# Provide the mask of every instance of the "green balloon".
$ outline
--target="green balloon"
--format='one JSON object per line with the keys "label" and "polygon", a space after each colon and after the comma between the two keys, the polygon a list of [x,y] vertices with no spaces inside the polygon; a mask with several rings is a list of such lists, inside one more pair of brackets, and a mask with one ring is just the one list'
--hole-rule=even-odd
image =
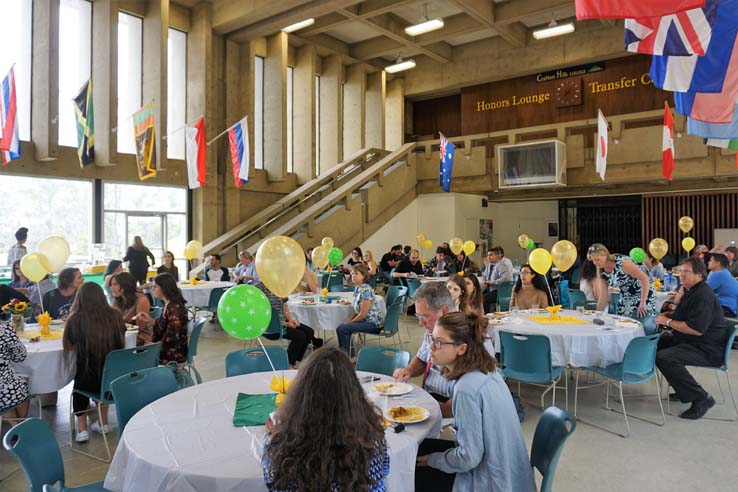
{"label": "green balloon", "polygon": [[334,247],[329,250],[328,255],[328,259],[331,265],[336,266],[341,262],[343,258],[343,254],[340,248]]}
{"label": "green balloon", "polygon": [[535,244],[533,239],[529,239],[526,249],[529,251],[531,251],[535,248]]}
{"label": "green balloon", "polygon": [[643,263],[644,260],[645,262],[646,257],[646,253],[643,249],[639,247],[634,247],[636,248],[631,249],[629,255],[632,260],[636,263],[638,264]]}
{"label": "green balloon", "polygon": [[272,315],[271,305],[266,295],[259,288],[249,285],[238,285],[227,290],[222,296],[218,304],[218,320],[225,331],[237,339],[248,340],[257,338],[265,332],[270,323]]}

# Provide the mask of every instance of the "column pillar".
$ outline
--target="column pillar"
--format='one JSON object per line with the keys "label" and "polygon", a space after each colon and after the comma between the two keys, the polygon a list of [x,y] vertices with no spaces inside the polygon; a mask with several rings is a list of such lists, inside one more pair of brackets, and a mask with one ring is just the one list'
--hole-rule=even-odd
{"label": "column pillar", "polygon": [[399,78],[387,82],[386,87],[385,110],[385,145],[386,149],[392,151],[397,149],[402,146],[404,142],[405,126],[404,85],[404,79]]}
{"label": "column pillar", "polygon": [[296,50],[293,87],[293,169],[297,177],[298,184],[304,184],[316,176],[315,169],[315,150],[316,138],[315,118],[316,104],[315,91],[316,51],[314,45],[306,44]]}
{"label": "column pillar", "polygon": [[114,165],[117,161],[117,133],[112,131],[117,125],[117,110],[118,88],[117,84],[118,70],[118,18],[119,4],[118,0],[96,0],[92,5],[92,70],[94,121],[95,127],[95,165],[100,166]]}
{"label": "column pillar", "polygon": [[286,33],[280,32],[267,38],[267,55],[264,61],[264,166],[270,181],[283,181],[286,176],[286,100],[286,82],[288,37]]}
{"label": "column pillar", "polygon": [[147,7],[143,22],[143,55],[144,65],[142,91],[143,105],[147,104],[153,100],[154,104],[155,138],[157,165],[157,169],[166,169],[166,140],[161,137],[167,133],[167,63],[168,41],[169,11],[169,0],[151,0],[147,3]]}
{"label": "column pillar", "polygon": [[345,100],[343,106],[344,118],[343,155],[347,156],[352,154],[361,149],[365,146],[365,104],[366,82],[366,72],[364,66],[359,64],[355,64],[346,68],[346,78],[343,91]]}
{"label": "column pillar", "polygon": [[333,55],[323,59],[320,83],[320,169],[325,171],[340,161],[341,153],[342,131],[341,98],[342,66],[341,59],[338,55]]}
{"label": "column pillar", "polygon": [[58,155],[58,126],[59,58],[59,0],[35,0],[33,4],[32,83],[32,115],[31,138],[34,145],[36,161],[54,160]]}
{"label": "column pillar", "polygon": [[365,147],[371,147],[383,149],[385,146],[385,109],[386,87],[386,73],[382,70],[367,75],[366,91],[365,126]]}

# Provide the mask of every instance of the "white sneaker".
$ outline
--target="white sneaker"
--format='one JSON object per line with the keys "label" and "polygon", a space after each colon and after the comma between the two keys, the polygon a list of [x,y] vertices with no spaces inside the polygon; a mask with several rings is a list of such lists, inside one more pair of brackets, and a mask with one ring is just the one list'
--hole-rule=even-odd
{"label": "white sneaker", "polygon": [[103,433],[103,429],[105,433],[106,434],[110,433],[110,425],[106,424],[101,427],[99,421],[96,421],[91,423],[90,428],[92,431],[99,433]]}
{"label": "white sneaker", "polygon": [[89,432],[85,430],[83,431],[78,431],[76,435],[75,440],[77,443],[81,443],[89,441]]}

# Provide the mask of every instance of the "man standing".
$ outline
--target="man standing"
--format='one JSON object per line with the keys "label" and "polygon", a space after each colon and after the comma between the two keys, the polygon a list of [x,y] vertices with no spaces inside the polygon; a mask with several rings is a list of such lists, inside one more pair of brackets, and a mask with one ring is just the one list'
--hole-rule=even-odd
{"label": "man standing", "polygon": [[204,274],[204,279],[211,281],[229,281],[230,277],[227,268],[221,266],[221,256],[218,254],[211,254],[209,262],[209,266],[205,269]]}
{"label": "man standing", "polygon": [[249,284],[254,285],[259,283],[259,278],[255,268],[255,264],[253,261],[253,257],[249,252],[244,250],[239,253],[240,264],[235,269],[233,273],[233,281],[239,284]]}
{"label": "man standing", "polygon": [[497,302],[497,290],[500,284],[513,281],[513,266],[511,261],[504,257],[504,249],[500,246],[495,246],[487,252],[488,263],[487,267],[483,273],[483,286],[485,290],[483,298],[484,309],[486,313],[491,311],[491,305]]}
{"label": "man standing", "polygon": [[680,266],[680,276],[685,292],[675,311],[661,314],[655,317],[655,322],[672,330],[671,333],[664,334],[659,341],[655,364],[676,392],[668,397],[692,405],[679,417],[693,420],[702,418],[715,403],[715,399],[701,387],[687,370],[685,366],[720,366],[723,360],[727,335],[727,329],[722,310],[715,294],[705,280],[707,273],[703,260],[693,256],[683,260]]}
{"label": "man standing", "polygon": [[729,261],[726,255],[718,253],[713,253],[710,257],[707,263],[707,268],[710,272],[707,277],[706,282],[713,290],[717,296],[725,316],[732,317],[736,316],[738,305],[738,281],[733,277],[729,271]]}
{"label": "man standing", "polygon": [[22,259],[27,253],[27,248],[25,245],[27,238],[28,228],[22,227],[16,231],[15,236],[17,242],[9,249],[7,259],[7,265],[11,266],[15,260]]}

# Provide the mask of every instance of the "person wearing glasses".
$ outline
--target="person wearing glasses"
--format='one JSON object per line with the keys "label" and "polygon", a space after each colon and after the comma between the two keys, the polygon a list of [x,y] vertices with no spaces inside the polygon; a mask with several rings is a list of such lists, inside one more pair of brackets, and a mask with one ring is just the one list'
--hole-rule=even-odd
{"label": "person wearing glasses", "polygon": [[[615,310],[618,315],[641,318],[657,314],[655,291],[649,283],[649,276],[629,258],[621,255],[612,255],[606,247],[598,242],[588,248],[588,257],[597,267],[600,279],[598,292],[608,292],[608,287],[620,288],[620,298]],[[609,295],[599,295],[597,309],[601,311],[605,309]]]}
{"label": "person wearing glasses", "polygon": [[654,322],[671,330],[660,337],[656,359],[657,367],[675,391],[668,398],[685,403],[691,403],[691,407],[680,414],[681,418],[693,420],[702,418],[715,403],[714,398],[701,387],[685,367],[689,366],[722,366],[728,331],[722,308],[718,299],[711,287],[706,283],[707,273],[703,260],[692,255],[681,262],[679,271],[682,285],[685,291],[675,311],[663,313],[655,317]]}
{"label": "person wearing glasses", "polygon": [[486,335],[486,320],[475,313],[458,313],[443,314],[436,323],[431,336],[430,354],[432,362],[442,368],[443,377],[455,383],[453,393],[453,413],[456,430],[456,441],[426,439],[419,446],[415,476],[415,489],[425,491],[501,491],[534,492],[536,488],[534,476],[513,400],[505,381],[497,370],[497,363],[484,346]]}
{"label": "person wearing glasses", "polygon": [[516,307],[521,310],[543,308],[549,307],[550,303],[547,286],[544,277],[533,271],[529,264],[521,266],[519,277],[512,291],[510,302],[510,308]]}

